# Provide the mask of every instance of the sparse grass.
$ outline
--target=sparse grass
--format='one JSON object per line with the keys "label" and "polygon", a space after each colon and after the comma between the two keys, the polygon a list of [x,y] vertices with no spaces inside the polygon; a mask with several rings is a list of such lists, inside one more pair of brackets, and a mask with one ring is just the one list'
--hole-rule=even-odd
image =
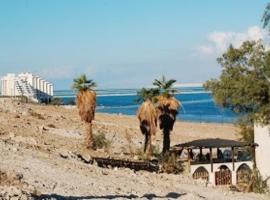
{"label": "sparse grass", "polygon": [[98,133],[100,134],[95,134],[93,135],[94,145],[96,149],[100,149],[103,148],[108,149],[111,145],[111,141],[107,140],[105,134],[103,133]]}
{"label": "sparse grass", "polygon": [[24,103],[28,103],[29,101],[29,99],[25,96],[20,96],[18,97],[19,101],[19,102]]}
{"label": "sparse grass", "polygon": [[265,193],[269,192],[269,188],[268,187],[267,182],[270,177],[266,178],[268,179],[263,179],[263,178],[260,174],[258,170],[259,169],[255,169],[254,171],[253,169],[253,173],[251,183],[251,191],[255,192],[256,193]]}
{"label": "sparse grass", "polygon": [[161,172],[177,174],[182,173],[184,169],[183,170],[182,164],[177,161],[177,157],[173,154],[166,153],[168,154],[162,155],[161,155],[160,159],[159,157],[159,161],[161,165]]}
{"label": "sparse grass", "polygon": [[159,156],[161,152],[159,146],[157,146],[153,145],[152,149],[153,147],[153,156],[158,157],[159,157]]}
{"label": "sparse grass", "polygon": [[134,150],[134,145],[132,141],[132,138],[128,132],[128,130],[125,130],[125,132],[124,136],[127,141],[128,144],[127,145],[129,150],[129,154],[133,157],[137,154],[137,151]]}
{"label": "sparse grass", "polygon": [[47,126],[50,128],[55,128],[57,127],[53,124],[48,124]]}
{"label": "sparse grass", "polygon": [[19,185],[21,184],[22,176],[19,174],[8,175],[7,173],[0,171],[0,185],[10,186],[13,185]]}
{"label": "sparse grass", "polygon": [[49,105],[55,105],[56,106],[63,105],[63,103],[60,98],[53,97],[49,103]]}
{"label": "sparse grass", "polygon": [[30,116],[34,117],[41,120],[45,120],[45,117],[31,109],[29,111]]}
{"label": "sparse grass", "polygon": [[137,148],[135,152],[135,156],[139,157],[138,158],[138,160],[143,160],[143,161],[147,160],[147,158],[142,148]]}

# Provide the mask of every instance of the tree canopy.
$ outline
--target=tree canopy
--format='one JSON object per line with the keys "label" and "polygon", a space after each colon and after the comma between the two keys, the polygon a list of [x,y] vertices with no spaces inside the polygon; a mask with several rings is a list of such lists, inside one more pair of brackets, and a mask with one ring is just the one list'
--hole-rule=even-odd
{"label": "tree canopy", "polygon": [[73,81],[72,89],[76,90],[77,91],[93,90],[97,85],[96,84],[93,80],[87,79],[87,76],[84,74],[80,75],[77,79],[76,77]]}
{"label": "tree canopy", "polygon": [[138,99],[137,100],[138,103],[145,102],[143,101],[149,100],[154,103],[158,100],[156,98],[159,94],[159,89],[157,88],[152,88],[146,89],[148,88],[143,88],[138,91],[137,92]]}
{"label": "tree canopy", "polygon": [[269,26],[270,18],[270,3],[268,3],[266,7],[262,18],[263,26],[264,28],[268,26]]}
{"label": "tree canopy", "polygon": [[156,79],[154,80],[153,85],[159,88],[159,91],[161,95],[168,98],[172,96],[174,96],[174,95],[177,91],[177,90],[173,88],[173,84],[177,81],[173,79],[171,79],[167,80],[165,76],[163,75],[161,79],[160,80]]}
{"label": "tree canopy", "polygon": [[270,83],[268,79],[270,72],[270,52],[266,50],[260,41],[256,42],[246,41],[238,49],[231,46],[228,49],[221,57],[217,59],[222,68],[221,76],[217,79],[211,79],[204,84],[204,87],[208,90],[212,91],[213,96],[217,104],[231,109],[236,112],[240,113],[253,122],[255,120],[264,124],[270,124]]}

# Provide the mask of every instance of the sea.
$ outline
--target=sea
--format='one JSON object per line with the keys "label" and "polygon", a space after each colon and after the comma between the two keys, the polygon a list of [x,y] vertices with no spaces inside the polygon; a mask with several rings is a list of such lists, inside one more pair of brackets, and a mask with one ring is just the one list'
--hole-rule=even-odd
{"label": "sea", "polygon": [[[233,123],[237,121],[238,115],[232,111],[228,109],[216,105],[210,92],[205,91],[203,87],[179,87],[177,95],[176,93],[176,98],[181,102],[181,106],[179,110],[179,114],[177,116],[177,120],[195,122],[222,123]],[[137,110],[139,106],[137,102],[136,103],[138,89],[104,89],[102,90],[97,90],[97,107],[96,112],[104,113],[108,113],[128,115],[136,115]],[[58,90],[54,92],[54,97],[60,99],[63,104],[68,105],[75,105],[75,95],[74,91],[70,90]]]}

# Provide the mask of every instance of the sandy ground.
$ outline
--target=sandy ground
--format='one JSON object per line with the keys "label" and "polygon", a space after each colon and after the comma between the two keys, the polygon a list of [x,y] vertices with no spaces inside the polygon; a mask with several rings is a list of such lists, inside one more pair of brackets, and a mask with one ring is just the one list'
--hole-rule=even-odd
{"label": "sandy ground", "polygon": [[[77,109],[70,107],[48,106],[41,105],[25,104],[0,98],[0,172],[5,173],[7,177],[0,174],[0,199],[12,198],[23,199],[31,198],[26,194],[33,193],[38,194],[40,199],[214,199],[224,200],[229,199],[270,199],[269,196],[250,193],[246,194],[237,192],[231,192],[227,187],[220,187],[214,188],[198,181],[193,180],[185,175],[159,174],[142,171],[136,172],[132,170],[119,168],[107,169],[84,163],[75,155],[89,155],[82,148],[83,143],[84,123],[80,121]],[[137,119],[133,116],[101,114],[97,113],[93,128],[94,134],[104,133],[111,144],[108,148],[91,152],[91,156],[137,159],[135,152],[142,148],[144,138],[139,130]],[[215,138],[238,139],[237,129],[232,124],[217,124],[176,122],[174,131],[171,135],[171,145],[200,138]],[[156,137],[155,145],[161,149],[162,135],[159,130]],[[11,180],[7,183],[6,179]]]}

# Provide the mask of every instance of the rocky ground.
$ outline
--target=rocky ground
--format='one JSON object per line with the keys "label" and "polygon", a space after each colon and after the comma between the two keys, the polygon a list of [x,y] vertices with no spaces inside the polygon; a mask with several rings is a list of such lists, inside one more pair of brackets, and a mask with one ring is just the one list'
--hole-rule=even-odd
{"label": "rocky ground", "polygon": [[[218,199],[222,200],[229,199],[269,199],[269,196],[250,193],[248,194],[230,191],[227,187],[214,188],[201,181],[195,181],[185,175],[179,175],[141,171],[136,172],[130,169],[114,168],[101,168],[93,164],[88,164],[77,155],[83,156],[86,160],[92,156],[109,157],[135,160],[139,159],[138,153],[141,149],[144,139],[139,130],[136,118],[128,116],[103,114],[97,114],[93,125],[94,135],[104,134],[109,142],[110,146],[91,152],[87,152],[82,148],[83,142],[84,123],[80,121],[77,110],[72,107],[63,107],[27,104],[0,98],[0,199],[96,199],[205,199]],[[237,129],[228,124],[212,124],[177,122],[174,131],[171,135],[172,145],[195,139],[209,137],[216,137],[234,139],[238,138]],[[160,131],[156,135],[155,145],[161,149],[162,136]]]}

